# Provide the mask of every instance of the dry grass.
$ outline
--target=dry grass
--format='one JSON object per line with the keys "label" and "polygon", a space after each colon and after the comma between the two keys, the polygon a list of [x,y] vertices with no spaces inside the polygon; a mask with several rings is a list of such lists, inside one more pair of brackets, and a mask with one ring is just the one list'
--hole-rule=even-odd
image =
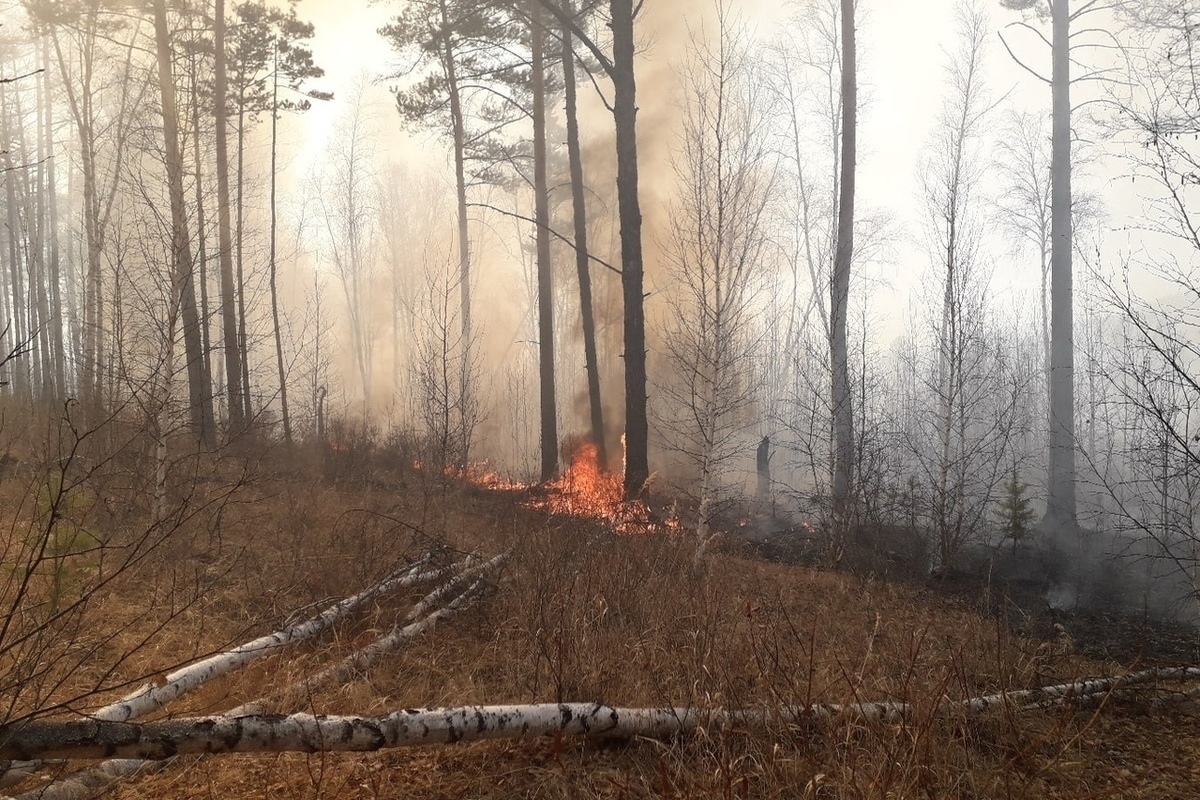
{"label": "dry grass", "polygon": [[237,756],[193,759],[121,786],[121,797],[437,798],[844,797],[1191,797],[1200,794],[1200,750],[1194,742],[1192,705],[1110,701],[1105,709],[950,719],[931,713],[941,699],[1113,672],[1119,665],[1087,662],[1054,643],[1031,641],[963,605],[909,586],[758,561],[729,548],[714,554],[699,573],[691,568],[692,542],[669,535],[617,538],[595,523],[524,509],[513,495],[464,486],[440,487],[417,474],[380,472],[332,485],[303,475],[259,477],[221,508],[219,527],[210,515],[178,528],[170,542],[96,598],[78,635],[97,654],[86,675],[73,676],[60,692],[137,679],[270,630],[296,609],[355,592],[411,556],[430,538],[464,550],[514,553],[492,597],[439,627],[349,684],[315,693],[285,689],[389,627],[420,592],[385,599],[326,638],[257,663],[182,700],[170,713],[216,712],[265,695],[276,711],[375,714],[403,707],[594,700],[621,706],[775,707],[784,704],[890,699],[912,702],[920,711],[902,725],[868,725],[848,720],[817,729],[780,724],[772,731],[710,730],[671,742],[639,741],[600,745],[580,740],[537,739],[364,754]]}

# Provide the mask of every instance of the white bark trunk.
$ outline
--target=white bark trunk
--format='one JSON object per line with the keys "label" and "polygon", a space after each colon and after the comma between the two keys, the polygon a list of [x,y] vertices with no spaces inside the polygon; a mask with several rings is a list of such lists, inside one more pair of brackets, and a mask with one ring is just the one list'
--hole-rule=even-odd
{"label": "white bark trunk", "polygon": [[[648,737],[659,738],[690,732],[701,725],[709,728],[727,725],[760,726],[775,720],[809,722],[852,716],[866,721],[895,722],[914,711],[910,704],[887,701],[878,703],[826,704],[786,707],[772,711],[683,708],[618,708],[592,703],[483,706],[397,711],[384,717],[294,715],[238,717],[224,716],[169,720],[138,724],[89,720],[66,722],[30,722],[0,727],[0,758],[136,758],[158,760],[180,755],[234,752],[292,752],[374,751],[384,748],[559,734],[614,738]],[[1088,697],[1156,680],[1200,679],[1200,667],[1148,670],[1119,677],[1093,679],[943,703],[942,712],[984,712],[1003,706],[1031,707],[1046,700]]]}
{"label": "white bark trunk", "polygon": [[[303,688],[309,693],[317,686],[331,681],[344,682],[376,661],[380,655],[397,650],[406,642],[433,626],[440,620],[465,608],[475,596],[487,573],[503,564],[507,560],[508,554],[502,554],[486,562],[478,561],[429,594],[415,605],[406,616],[404,625],[397,625],[370,644],[346,657],[342,662],[302,681]],[[259,699],[239,706],[225,713],[225,716],[249,716],[262,713],[263,700]],[[460,589],[472,576],[479,574],[465,589]],[[430,611],[443,602],[441,607]],[[454,598],[445,603],[447,597]]]}
{"label": "white bark trunk", "polygon": [[331,626],[335,621],[374,598],[389,591],[426,582],[444,574],[445,570],[422,570],[427,559],[407,567],[362,592],[339,602],[307,621],[283,628],[230,650],[193,663],[167,675],[163,685],[148,684],[117,702],[106,706],[91,714],[94,719],[109,721],[126,721],[154,711],[212,678],[227,673],[288,644],[317,636]]}
{"label": "white bark trunk", "polygon": [[[489,572],[506,562],[508,554],[503,554],[485,562],[470,556],[464,563],[468,564],[458,575],[427,595],[415,605],[405,619],[415,621],[393,630],[347,658],[340,664],[303,682],[306,690],[332,679],[342,680],[373,663],[381,654],[395,650],[442,619],[465,608],[475,596],[486,575],[480,575],[446,605],[430,613],[430,609],[461,587],[472,575]],[[91,769],[78,772],[61,780],[18,796],[13,799],[69,800],[93,796],[99,790],[136,773],[160,768],[160,763],[136,759],[111,759]],[[398,588],[399,584],[414,585],[418,577],[431,581],[446,571],[419,571],[429,560],[428,556],[413,565],[394,581],[384,581],[332,608],[338,608],[352,600],[360,599],[364,602],[389,588]],[[44,761],[11,762],[0,777],[0,786],[12,785],[25,777]],[[225,713],[225,717],[243,717],[262,713],[262,700],[256,700],[237,707]]]}

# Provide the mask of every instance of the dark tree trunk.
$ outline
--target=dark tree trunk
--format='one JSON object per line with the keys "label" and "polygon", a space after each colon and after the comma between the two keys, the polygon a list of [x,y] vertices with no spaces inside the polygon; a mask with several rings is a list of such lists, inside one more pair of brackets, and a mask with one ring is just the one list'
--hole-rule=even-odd
{"label": "dark tree trunk", "polygon": [[[443,68],[445,73],[452,124],[456,187],[458,244],[459,248],[460,318],[464,347],[469,347],[471,342],[471,327],[470,248],[467,213],[465,166],[465,124],[459,91],[456,66],[451,36],[447,34],[442,47]],[[450,30],[450,17],[445,0],[440,0],[439,5],[442,23],[446,30]]]}
{"label": "dark tree trunk", "polygon": [[[237,149],[236,230],[236,281],[237,303],[237,340],[241,358],[241,376],[243,407],[242,413],[247,424],[253,415],[251,401],[251,389],[248,369],[249,351],[246,327],[244,264],[243,256],[244,234],[244,180],[245,120],[246,100],[243,94],[239,97]],[[244,88],[244,76],[241,82]]]}
{"label": "dark tree trunk", "polygon": [[537,0],[530,0],[531,28],[531,73],[534,162],[535,228],[538,293],[538,313],[541,455],[541,479],[546,482],[554,477],[558,470],[558,449],[556,396],[552,265],[550,259],[549,226],[549,198],[548,193],[545,100],[544,32],[541,16],[541,6]]}
{"label": "dark tree trunk", "polygon": [[[49,302],[53,317],[50,333],[51,355],[51,376],[53,383],[53,398],[62,398],[66,389],[65,370],[66,356],[63,327],[65,323],[60,282],[60,253],[58,236],[56,163],[53,154],[53,122],[52,117],[54,105],[50,85],[50,74],[48,70],[44,75],[46,125],[45,130],[45,148],[49,157],[47,161],[47,193],[48,215],[47,221],[48,243],[47,249]],[[43,60],[47,65],[50,61],[49,41],[43,40]]]}
{"label": "dark tree trunk", "polygon": [[235,435],[243,430],[245,424],[242,376],[242,353],[238,336],[233,259],[233,241],[230,211],[228,141],[228,124],[226,102],[228,92],[225,41],[225,0],[216,0],[214,29],[215,83],[216,162],[217,172],[219,256],[220,260],[222,329],[230,433]]}
{"label": "dark tree trunk", "polygon": [[269,272],[272,316],[280,389],[281,417],[285,440],[289,445],[292,441],[292,435],[287,396],[286,371],[283,355],[282,338],[278,305],[277,278],[277,224],[276,201],[277,143],[278,97],[278,53],[277,48],[274,55],[273,83],[272,90],[270,208],[270,231]]}
{"label": "dark tree trunk", "polygon": [[[576,264],[579,288],[580,308],[590,415],[591,437],[598,450],[599,465],[607,466],[607,455],[596,341],[588,251],[586,207],[576,96],[576,82],[572,38],[569,28],[562,29],[562,59],[564,79],[567,145],[572,194]],[[572,3],[566,2],[566,13],[573,14]]]}
{"label": "dark tree trunk", "polygon": [[186,222],[182,161],[179,142],[178,115],[171,65],[171,44],[169,38],[165,0],[153,0],[153,8],[164,135],[166,168],[172,220],[173,302],[178,302],[181,315],[189,390],[189,408],[193,435],[205,446],[216,444],[211,404],[208,400],[212,389],[203,385],[202,353],[196,303],[192,257]]}
{"label": "dark tree trunk", "polygon": [[841,517],[847,512],[851,489],[853,446],[853,404],[849,376],[847,330],[849,289],[853,252],[854,197],[856,160],[856,81],[854,0],[841,0],[842,74],[841,86],[842,118],[837,242],[831,285],[831,325],[830,338],[832,378],[831,406],[834,447],[832,497],[835,516]]}
{"label": "dark tree trunk", "polygon": [[1076,523],[1076,494],[1073,350],[1071,141],[1069,0],[1052,0],[1052,182],[1051,239],[1051,354],[1048,495],[1044,524],[1049,528],[1074,527]]}
{"label": "dark tree trunk", "polygon": [[624,488],[626,497],[632,498],[640,492],[649,475],[648,454],[647,385],[641,228],[642,222],[639,202],[636,127],[636,84],[634,68],[634,0],[611,0],[613,51],[614,112],[616,133],[618,202],[621,234],[625,385],[625,463]]}
{"label": "dark tree trunk", "polygon": [[207,386],[213,386],[212,378],[210,328],[210,305],[208,293],[207,254],[207,229],[203,189],[203,168],[204,162],[201,151],[201,139],[199,85],[195,53],[191,57],[192,118],[193,140],[193,160],[195,167],[195,185],[197,257],[200,307],[199,312],[201,328],[201,344],[204,357],[204,366]]}

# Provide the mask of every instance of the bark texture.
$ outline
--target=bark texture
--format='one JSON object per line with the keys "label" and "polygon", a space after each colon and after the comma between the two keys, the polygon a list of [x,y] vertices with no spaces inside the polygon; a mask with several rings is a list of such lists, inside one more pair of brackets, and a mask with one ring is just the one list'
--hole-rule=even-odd
{"label": "bark texture", "polygon": [[558,472],[557,403],[556,397],[553,294],[553,280],[549,236],[549,194],[548,190],[545,97],[544,33],[541,7],[538,0],[530,0],[531,36],[531,75],[534,171],[536,260],[537,264],[540,412],[541,481],[550,481]]}
{"label": "bark texture", "polygon": [[853,406],[849,375],[847,325],[850,276],[853,257],[853,233],[856,154],[856,108],[857,102],[854,0],[841,0],[842,71],[841,94],[842,111],[840,180],[836,253],[831,283],[831,328],[830,339],[832,375],[833,457],[832,496],[835,515],[841,517],[845,514],[852,486],[853,430]]}
{"label": "bark texture", "polygon": [[1049,462],[1047,508],[1044,523],[1050,529],[1073,528],[1076,524],[1076,482],[1074,404],[1072,229],[1070,65],[1070,16],[1068,0],[1052,0],[1052,107],[1051,314]]}
{"label": "bark texture", "polygon": [[[916,707],[902,702],[887,702],[790,706],[772,710],[735,710],[688,708],[618,708],[596,703],[479,706],[399,710],[382,717],[332,716],[310,714],[184,718],[140,724],[88,720],[65,722],[32,722],[0,727],[0,758],[134,758],[160,761],[180,755],[240,752],[305,752],[374,751],[386,748],[563,734],[611,738],[663,738],[705,728],[733,725],[760,726],[778,721],[800,723],[852,718],[870,722],[897,722],[915,713]],[[1200,666],[1147,670],[1113,678],[1099,678],[942,703],[941,713],[981,713],[1004,707],[1039,708],[1044,701],[1090,697],[1160,680],[1194,680],[1200,678]]]}

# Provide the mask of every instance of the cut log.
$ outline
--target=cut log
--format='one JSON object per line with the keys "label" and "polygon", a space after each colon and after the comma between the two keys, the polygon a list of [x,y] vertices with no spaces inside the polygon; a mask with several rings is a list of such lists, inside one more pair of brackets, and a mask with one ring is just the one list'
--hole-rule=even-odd
{"label": "cut log", "polygon": [[[34,721],[0,727],[0,758],[133,758],[155,760],[188,754],[240,752],[290,752],[373,751],[386,748],[558,734],[619,738],[664,738],[693,731],[699,726],[711,728],[733,725],[759,727],[772,722],[823,721],[847,716],[872,721],[898,721],[913,712],[913,705],[891,701],[878,703],[826,704],[787,707],[773,711],[684,708],[618,708],[592,703],[483,706],[396,711],[384,717],[291,715],[223,716],[158,721],[142,724],[87,720],[64,722]],[[1200,678],[1200,667],[1147,670],[1115,678],[1100,678],[943,703],[942,710],[977,713],[1056,698],[1064,700],[1100,694],[1156,680],[1186,680]]]}

